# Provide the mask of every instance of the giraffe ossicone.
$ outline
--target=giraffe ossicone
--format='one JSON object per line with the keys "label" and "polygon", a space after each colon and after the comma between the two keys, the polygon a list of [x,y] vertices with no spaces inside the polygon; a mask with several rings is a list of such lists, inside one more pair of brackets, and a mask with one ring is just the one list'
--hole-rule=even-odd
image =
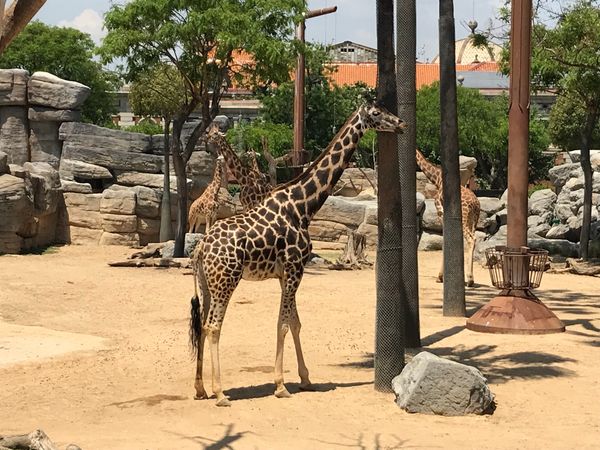
{"label": "giraffe ossicone", "polygon": [[283,382],[283,352],[285,335],[290,331],[295,345],[301,389],[310,389],[311,385],[300,342],[300,321],[296,305],[296,294],[312,249],[308,228],[310,221],[321,207],[348,164],[361,137],[367,129],[400,133],[404,127],[403,121],[382,108],[371,105],[363,105],[353,113],[319,157],[301,174],[291,181],[276,188],[257,205],[242,213],[216,222],[198,244],[192,256],[196,294],[192,299],[190,327],[191,344],[197,352],[195,387],[197,400],[207,398],[202,376],[204,344],[208,337],[212,363],[212,387],[218,407],[230,404],[221,387],[219,344],[222,323],[230,298],[241,279],[251,280],[280,279],[281,297],[278,323],[275,365],[275,397],[286,397],[290,395]]}

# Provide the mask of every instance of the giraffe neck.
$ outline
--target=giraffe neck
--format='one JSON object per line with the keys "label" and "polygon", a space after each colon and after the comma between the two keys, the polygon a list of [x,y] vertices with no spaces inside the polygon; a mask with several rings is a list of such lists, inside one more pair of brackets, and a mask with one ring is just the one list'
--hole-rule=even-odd
{"label": "giraffe neck", "polygon": [[216,139],[216,143],[219,154],[223,156],[228,169],[234,176],[238,182],[238,183],[243,184],[247,183],[250,178],[249,169],[243,165],[239,157],[227,142],[224,137],[218,136]]}
{"label": "giraffe neck", "polygon": [[215,172],[211,183],[211,187],[214,191],[213,192],[213,200],[215,201],[218,199],[220,188],[224,173],[224,166],[222,162],[218,162],[215,168]]}
{"label": "giraffe neck", "polygon": [[441,188],[442,184],[442,180],[441,169],[440,167],[428,161],[422,153],[416,148],[416,161],[422,171],[431,183],[435,184],[437,188]]}
{"label": "giraffe neck", "polygon": [[298,177],[282,187],[291,190],[293,200],[301,216],[309,220],[315,215],[330,194],[333,188],[348,165],[360,139],[363,135],[366,128],[359,114],[355,112],[347,121],[328,146],[314,162]]}

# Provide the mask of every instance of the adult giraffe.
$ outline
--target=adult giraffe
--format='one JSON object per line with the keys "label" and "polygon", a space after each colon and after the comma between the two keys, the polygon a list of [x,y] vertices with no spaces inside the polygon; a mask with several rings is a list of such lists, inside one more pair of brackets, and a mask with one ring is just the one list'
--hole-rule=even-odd
{"label": "adult giraffe", "polygon": [[[241,279],[252,280],[279,278],[282,292],[277,332],[275,368],[275,397],[290,397],[283,381],[283,352],[285,335],[290,329],[294,341],[302,389],[310,389],[311,385],[300,342],[300,322],[296,307],[295,296],[312,249],[308,229],[309,223],[328,197],[350,160],[359,140],[367,129],[400,133],[404,127],[404,122],[378,106],[364,105],[354,112],[320,156],[297,178],[275,189],[258,205],[242,214],[217,221],[196,247],[192,259],[194,269],[196,294],[192,299],[190,330],[191,343],[197,352],[197,368],[195,381],[196,399],[203,399],[208,397],[203,385],[202,370],[204,342],[208,336],[212,360],[212,386],[217,406],[229,406],[229,400],[223,393],[220,374],[219,347],[220,332],[227,306],[233,292]],[[200,287],[202,302],[198,299],[198,287]]]}

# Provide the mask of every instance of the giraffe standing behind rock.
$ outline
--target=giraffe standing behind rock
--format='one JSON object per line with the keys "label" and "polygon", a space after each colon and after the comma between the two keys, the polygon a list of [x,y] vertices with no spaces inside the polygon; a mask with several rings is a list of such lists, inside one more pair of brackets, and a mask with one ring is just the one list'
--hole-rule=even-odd
{"label": "giraffe standing behind rock", "polygon": [[[301,389],[311,389],[308,370],[304,361],[300,340],[300,321],[296,306],[296,294],[312,249],[308,228],[310,222],[327,198],[349,162],[360,139],[367,129],[400,133],[405,124],[394,115],[376,106],[364,105],[354,112],[320,156],[299,176],[274,190],[258,205],[243,213],[218,221],[198,244],[192,257],[196,294],[192,299],[190,330],[191,343],[197,352],[197,366],[195,382],[196,399],[204,399],[208,397],[203,385],[202,372],[204,341],[208,338],[212,359],[212,386],[217,406],[229,406],[229,400],[223,393],[220,373],[219,342],[222,325],[228,302],[241,279],[252,280],[279,279],[282,293],[278,321],[275,366],[275,397],[290,397],[283,380],[283,352],[285,335],[291,330],[296,352]],[[198,286],[201,292],[201,300],[198,295]]]}
{"label": "giraffe standing behind rock", "polygon": [[223,177],[224,177],[224,160],[223,156],[219,155],[216,160],[213,176],[212,180],[201,195],[191,204],[188,216],[188,223],[189,227],[188,232],[193,233],[199,232],[200,225],[199,220],[201,216],[205,216],[205,233],[216,220],[219,207],[220,207],[219,195]]}
{"label": "giraffe standing behind rock", "polygon": [[[465,271],[467,279],[467,286],[474,286],[473,267],[473,257],[475,245],[475,233],[480,214],[480,202],[474,193],[469,189],[461,185],[461,200],[462,228],[465,244]],[[417,148],[416,153],[416,161],[428,180],[436,186],[437,192],[434,198],[434,202],[438,215],[443,224],[443,196],[442,171],[440,167],[428,161],[422,153]],[[443,282],[443,257],[442,259],[442,266],[438,275],[438,282]]]}
{"label": "giraffe standing behind rock", "polygon": [[217,124],[212,124],[207,131],[207,143],[214,145],[216,147],[218,154],[222,155],[229,170],[241,186],[240,193],[240,200],[244,213],[258,204],[271,192],[272,188],[260,171],[255,171],[253,168],[245,166],[226,140],[224,135],[220,132]]}

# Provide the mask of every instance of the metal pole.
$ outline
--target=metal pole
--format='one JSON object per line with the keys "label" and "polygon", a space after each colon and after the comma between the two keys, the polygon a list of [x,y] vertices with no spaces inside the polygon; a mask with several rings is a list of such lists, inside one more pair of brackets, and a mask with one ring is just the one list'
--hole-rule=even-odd
{"label": "metal pole", "polygon": [[402,211],[402,280],[406,297],[406,303],[404,309],[406,316],[405,333],[406,347],[411,348],[421,347],[420,336],[419,310],[418,265],[417,251],[418,247],[416,205],[416,160],[415,156],[416,142],[416,1],[412,0],[396,1],[396,47],[397,51],[396,70],[396,79],[398,115],[407,124],[408,128],[405,133],[397,135],[399,156],[400,188]]}
{"label": "metal pole", "polygon": [[531,33],[532,5],[531,0],[512,0],[511,25],[510,86],[509,127],[508,152],[508,179],[507,220],[507,243],[509,247],[527,246],[528,183],[529,112]]}
{"label": "metal pole", "polygon": [[[295,172],[301,172],[300,167],[305,163],[304,136],[304,127],[305,105],[304,95],[305,79],[305,57],[304,52],[299,52],[297,56],[297,63],[294,86],[294,132],[292,158],[292,164],[297,168]],[[307,11],[304,15],[304,19],[296,25],[296,39],[305,44],[305,20],[311,18],[332,13],[337,11],[337,6],[330,7]]]}
{"label": "metal pole", "polygon": [[[303,164],[304,140],[304,123],[305,105],[304,98],[305,76],[305,57],[303,52],[299,52],[297,58],[297,64],[295,76],[294,91],[294,134],[292,160],[293,166],[298,167]],[[296,37],[301,43],[305,43],[305,22],[303,19],[296,27]]]}
{"label": "metal pole", "polygon": [[[378,170],[378,248],[376,269],[377,289],[375,355],[374,360],[375,376],[374,385],[376,390],[384,392],[392,392],[391,380],[404,368],[404,318],[402,312],[403,303],[406,297],[402,280],[402,204],[400,192],[399,166],[396,135],[388,133],[378,133],[379,161]],[[394,0],[377,0],[377,27],[378,73],[377,92],[378,102],[392,112],[397,110],[394,46]]]}
{"label": "metal pole", "polygon": [[453,0],[440,0],[439,36],[440,70],[441,153],[442,161],[442,176],[444,212],[443,221],[444,277],[443,312],[445,316],[466,316],[464,277],[464,246],[463,242],[458,141],[455,52],[455,35],[453,5]]}

